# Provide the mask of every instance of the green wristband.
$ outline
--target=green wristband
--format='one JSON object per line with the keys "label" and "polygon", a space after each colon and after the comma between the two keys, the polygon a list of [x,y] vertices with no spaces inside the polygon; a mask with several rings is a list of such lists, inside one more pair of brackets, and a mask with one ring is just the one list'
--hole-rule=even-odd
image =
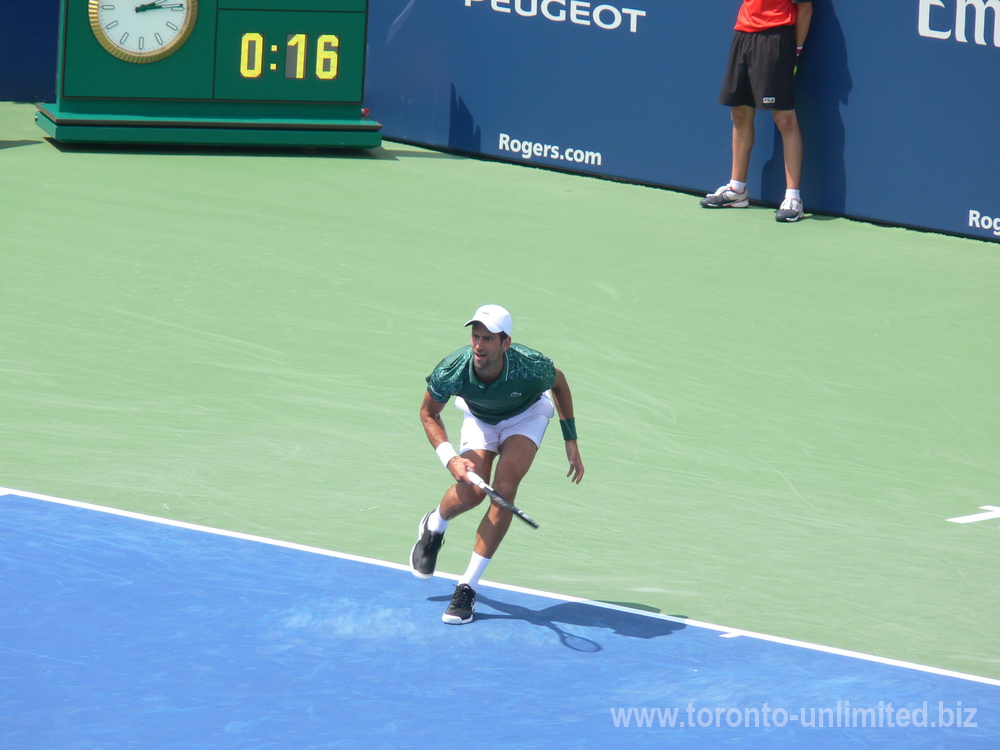
{"label": "green wristband", "polygon": [[563,437],[565,441],[572,440],[578,440],[575,423],[575,418],[570,418],[568,419],[560,419],[559,422],[562,432]]}

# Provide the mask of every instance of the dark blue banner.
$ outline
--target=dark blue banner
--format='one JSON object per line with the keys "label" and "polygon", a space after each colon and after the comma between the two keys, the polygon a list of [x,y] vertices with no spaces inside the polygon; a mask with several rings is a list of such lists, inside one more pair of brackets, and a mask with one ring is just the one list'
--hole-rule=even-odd
{"label": "dark blue banner", "polygon": [[[384,125],[386,137],[520,162],[708,193],[729,179],[731,127],[727,110],[717,99],[739,2],[686,2],[667,0],[371,0],[366,104]],[[903,0],[875,5],[861,0],[814,0],[814,20],[799,67],[797,108],[806,144],[802,194],[808,210],[1000,240],[1000,197],[993,187],[1000,168],[1000,0]],[[759,113],[750,180],[751,198],[779,203],[785,188],[780,138],[768,113]]]}
{"label": "dark blue banner", "polygon": [[0,90],[0,101],[16,101],[27,102],[55,100],[55,90],[59,5],[58,0],[0,0]]}

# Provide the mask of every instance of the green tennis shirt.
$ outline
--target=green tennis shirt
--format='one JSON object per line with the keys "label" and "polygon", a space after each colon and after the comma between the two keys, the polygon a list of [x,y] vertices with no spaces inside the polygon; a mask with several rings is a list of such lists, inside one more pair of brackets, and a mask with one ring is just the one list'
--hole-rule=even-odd
{"label": "green tennis shirt", "polygon": [[452,396],[464,398],[472,415],[489,424],[495,424],[521,413],[533,404],[554,384],[556,374],[553,362],[539,352],[524,346],[512,343],[505,353],[503,370],[497,380],[488,385],[481,383],[475,373],[471,346],[466,346],[454,352],[440,362],[426,379],[428,384],[427,391],[437,403],[446,403]]}

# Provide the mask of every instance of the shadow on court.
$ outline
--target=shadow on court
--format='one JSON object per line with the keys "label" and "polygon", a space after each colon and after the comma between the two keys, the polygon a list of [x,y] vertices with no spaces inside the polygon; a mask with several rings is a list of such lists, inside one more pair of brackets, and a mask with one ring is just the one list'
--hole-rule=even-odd
{"label": "shadow on court", "polygon": [[[485,605],[496,612],[485,612],[477,610],[473,623],[494,620],[514,620],[549,629],[557,635],[562,645],[576,651],[595,653],[604,649],[602,645],[590,638],[568,632],[560,626],[568,626],[572,628],[607,629],[611,634],[647,640],[664,636],[685,628],[684,624],[648,616],[576,602],[565,602],[538,610],[534,610],[485,596],[477,592],[477,605]],[[449,602],[451,597],[443,596],[428,597],[430,602]]]}
{"label": "shadow on court", "polygon": [[0,149],[5,149],[38,144],[43,142],[39,140],[19,139],[21,140],[0,140]]}

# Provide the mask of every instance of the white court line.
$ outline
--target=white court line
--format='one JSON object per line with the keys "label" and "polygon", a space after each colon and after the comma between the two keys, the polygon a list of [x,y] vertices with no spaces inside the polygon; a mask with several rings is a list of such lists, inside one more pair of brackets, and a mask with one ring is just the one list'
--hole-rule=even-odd
{"label": "white court line", "polygon": [[947,521],[961,524],[972,523],[1000,518],[1000,507],[992,506],[980,506],[980,509],[988,512],[946,519]]}
{"label": "white court line", "polygon": [[[481,585],[499,589],[567,602],[587,604],[593,606],[719,632],[723,638],[744,637],[907,669],[1000,687],[1000,680],[827,646],[713,624],[692,619],[655,613],[603,602],[495,582],[481,581]],[[409,572],[407,565],[248,534],[205,526],[98,505],[0,487],[0,496],[8,494],[100,512],[180,528],[363,563]],[[460,576],[436,572],[435,577],[457,581]]]}

